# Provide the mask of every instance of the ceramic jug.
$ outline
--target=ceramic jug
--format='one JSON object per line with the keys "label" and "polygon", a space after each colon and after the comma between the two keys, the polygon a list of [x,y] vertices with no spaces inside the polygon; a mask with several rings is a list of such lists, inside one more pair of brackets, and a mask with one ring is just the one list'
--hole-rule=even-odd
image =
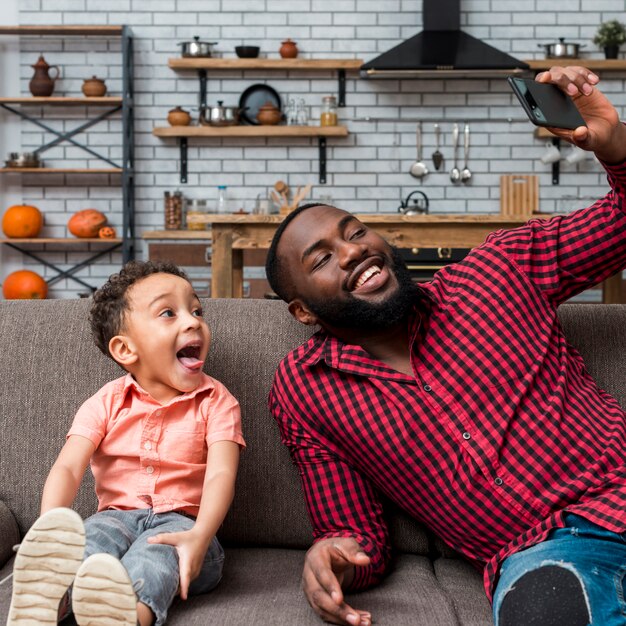
{"label": "ceramic jug", "polygon": [[279,50],[279,53],[282,58],[296,58],[298,54],[297,44],[290,39],[285,40],[287,41],[283,41],[281,46]]}
{"label": "ceramic jug", "polygon": [[[54,65],[52,66],[47,63],[41,54],[36,64],[30,66],[35,70],[35,72],[29,84],[29,88],[33,96],[40,97],[49,97],[54,91],[55,82],[58,78],[60,74],[60,70],[58,66]],[[51,78],[49,71],[53,69],[57,70],[55,76]]]}

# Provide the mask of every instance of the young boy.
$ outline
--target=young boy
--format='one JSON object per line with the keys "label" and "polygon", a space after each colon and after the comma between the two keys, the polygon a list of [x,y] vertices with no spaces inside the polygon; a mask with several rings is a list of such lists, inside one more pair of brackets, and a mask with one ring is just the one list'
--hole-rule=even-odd
{"label": "young boy", "polygon": [[[78,624],[162,625],[177,593],[185,600],[189,595],[207,592],[220,582],[224,555],[215,535],[233,499],[240,447],[244,447],[238,402],[221,383],[202,372],[211,336],[198,299],[185,274],[172,264],[130,262],[95,293],[89,320],[97,347],[126,370],[127,374],[109,383],[83,404],[76,415],[64,445],[47,478],[42,497],[41,516],[25,536],[16,557],[9,625],[55,623],[69,612],[68,587],[72,584],[71,605]],[[70,508],[88,464],[91,463],[99,504],[97,513],[84,522]]]}

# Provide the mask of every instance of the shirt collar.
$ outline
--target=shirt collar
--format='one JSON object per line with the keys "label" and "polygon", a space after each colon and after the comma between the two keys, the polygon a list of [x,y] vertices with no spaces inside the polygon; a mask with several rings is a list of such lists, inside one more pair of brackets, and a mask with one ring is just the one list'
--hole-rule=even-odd
{"label": "shirt collar", "polygon": [[[129,372],[123,377],[122,398],[125,398],[128,392],[131,391],[143,399],[160,405],[145,389],[144,390]],[[163,406],[167,406],[174,403],[191,399],[198,394],[215,388],[213,379],[203,372],[200,384],[193,390],[189,392],[183,393],[175,397],[169,402]]]}

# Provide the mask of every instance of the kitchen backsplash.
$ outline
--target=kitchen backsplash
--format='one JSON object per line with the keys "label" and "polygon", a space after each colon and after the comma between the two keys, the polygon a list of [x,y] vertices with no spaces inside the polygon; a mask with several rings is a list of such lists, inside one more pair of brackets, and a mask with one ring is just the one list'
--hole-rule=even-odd
{"label": "kitchen backsplash", "polygon": [[[571,165],[562,159],[560,185],[551,185],[551,166],[540,161],[546,142],[538,139],[504,79],[363,80],[349,71],[346,83],[346,108],[339,108],[339,122],[349,128],[349,137],[328,139],[328,185],[318,185],[318,147],[316,138],[191,139],[189,143],[189,183],[181,185],[177,140],[153,137],[154,126],[167,126],[167,112],[178,104],[198,116],[198,80],[195,72],[176,72],[168,68],[167,59],[181,55],[178,43],[198,35],[204,40],[217,42],[217,54],[233,57],[236,44],[260,45],[262,56],[277,57],[281,42],[288,37],[296,41],[302,58],[371,58],[422,30],[421,0],[107,0],[9,0],[18,4],[20,24],[127,24],[133,28],[135,53],[136,232],[163,228],[163,191],[181,189],[186,197],[216,201],[218,185],[226,185],[235,207],[251,210],[258,194],[263,195],[280,178],[292,186],[314,183],[311,198],[330,197],[337,206],[355,212],[396,211],[401,199],[417,187],[429,195],[431,212],[499,212],[499,176],[508,173],[536,173],[540,180],[540,211],[549,212],[575,209],[604,194],[607,188],[603,170],[593,158]],[[584,58],[604,58],[591,40],[600,21],[625,18],[623,0],[561,0],[558,13],[553,2],[492,0],[461,0],[461,29],[520,59],[543,58],[544,50],[537,45],[561,38],[586,44]],[[22,37],[20,44],[20,93],[27,95],[32,65],[42,51],[48,63],[62,66],[54,95],[81,95],[82,80],[95,75],[106,80],[110,95],[120,94],[121,74],[119,40]],[[69,214],[88,206],[104,211],[114,226],[121,226],[121,189],[113,177],[110,184],[98,176],[54,177],[22,176],[22,199],[45,210],[45,236],[64,236]],[[335,72],[208,71],[208,104],[238,105],[240,94],[253,83],[264,82],[275,88],[283,98],[303,99],[312,124],[318,123],[322,97],[338,92]],[[469,165],[474,175],[469,185],[454,185],[450,182],[452,126],[469,120],[471,143]],[[120,120],[113,119],[94,126],[86,136],[88,144],[115,160],[121,159]],[[42,155],[48,166],[104,167],[66,142]],[[44,120],[56,129],[69,130],[85,121],[83,108],[49,109],[42,111]],[[626,104],[625,73],[603,75],[602,87],[623,114]],[[416,120],[422,120],[423,156],[431,173],[420,182],[407,173],[416,156]],[[93,264],[77,274],[99,285],[119,265],[121,257],[114,252],[107,262]],[[21,150],[34,148],[55,138],[27,122],[21,122]],[[30,267],[46,276],[48,269],[4,248],[1,260],[11,268]],[[434,123],[441,125],[444,165],[436,172],[430,157],[435,149]],[[76,297],[76,283],[61,281],[50,289],[53,297]],[[76,253],[53,248],[54,263],[62,267],[76,262]],[[147,247],[140,238],[137,243],[138,258],[147,258]],[[3,113],[0,122],[14,124],[16,120]],[[0,145],[7,152],[15,148]]]}

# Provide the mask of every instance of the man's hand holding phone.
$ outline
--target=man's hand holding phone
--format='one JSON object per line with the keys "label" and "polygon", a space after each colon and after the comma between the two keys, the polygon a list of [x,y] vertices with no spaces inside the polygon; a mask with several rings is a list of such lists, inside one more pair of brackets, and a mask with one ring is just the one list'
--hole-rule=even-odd
{"label": "man's hand holding phone", "polygon": [[564,129],[557,123],[548,127],[555,135],[566,140],[583,149],[594,152],[599,159],[607,163],[620,163],[626,160],[626,127],[620,122],[618,112],[608,99],[596,87],[599,81],[599,77],[586,68],[578,66],[562,67],[558,66],[536,76],[536,83],[554,85],[570,98],[586,124],[572,129]]}

